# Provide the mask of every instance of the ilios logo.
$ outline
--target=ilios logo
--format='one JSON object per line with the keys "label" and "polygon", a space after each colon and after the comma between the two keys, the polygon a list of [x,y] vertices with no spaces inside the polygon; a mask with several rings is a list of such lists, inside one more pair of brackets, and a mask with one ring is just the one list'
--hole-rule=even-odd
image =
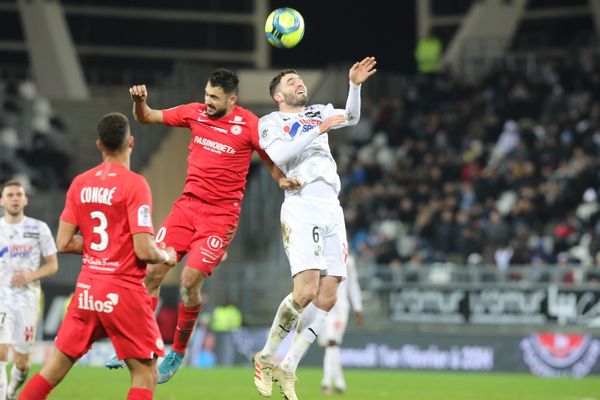
{"label": "ilios logo", "polygon": [[99,312],[109,313],[113,312],[115,306],[118,304],[119,298],[118,294],[112,293],[108,293],[106,296],[108,300],[95,300],[93,296],[89,294],[89,292],[86,288],[83,292],[78,295],[78,308],[83,310],[87,310]]}

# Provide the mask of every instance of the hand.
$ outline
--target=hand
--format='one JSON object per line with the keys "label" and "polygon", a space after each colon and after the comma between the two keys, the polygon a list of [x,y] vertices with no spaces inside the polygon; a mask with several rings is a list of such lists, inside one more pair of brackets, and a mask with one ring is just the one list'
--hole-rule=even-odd
{"label": "hand", "polygon": [[169,258],[168,262],[164,263],[170,266],[175,266],[177,263],[177,253],[173,247],[168,247],[163,250],[169,255]]}
{"label": "hand", "polygon": [[168,259],[163,262],[165,264],[171,266],[175,266],[177,263],[177,253],[173,247],[166,247],[165,243],[163,241],[159,246],[160,250],[164,251],[168,256]]}
{"label": "hand", "polygon": [[142,103],[146,102],[148,95],[146,85],[142,84],[143,85],[135,85],[130,88],[129,91],[131,98],[134,103]]}
{"label": "hand", "polygon": [[375,57],[366,57],[361,61],[354,64],[349,71],[349,78],[352,83],[357,84],[361,84],[367,80],[371,76],[378,70],[374,69],[376,62]]}
{"label": "hand", "polygon": [[355,312],[355,322],[357,326],[363,326],[364,322],[364,315],[362,312],[358,311],[359,312]]}
{"label": "hand", "polygon": [[346,120],[347,120],[345,115],[335,115],[333,116],[328,118],[323,121],[319,126],[319,127],[321,134],[326,133],[333,128],[337,127],[342,124],[346,122]]}
{"label": "hand", "polygon": [[27,285],[33,281],[35,277],[33,272],[22,270],[16,270],[11,280],[11,284],[18,287],[26,286]]}
{"label": "hand", "polygon": [[280,179],[278,183],[280,188],[284,190],[296,190],[301,188],[302,187],[302,183],[299,179],[294,177],[290,178],[285,177]]}

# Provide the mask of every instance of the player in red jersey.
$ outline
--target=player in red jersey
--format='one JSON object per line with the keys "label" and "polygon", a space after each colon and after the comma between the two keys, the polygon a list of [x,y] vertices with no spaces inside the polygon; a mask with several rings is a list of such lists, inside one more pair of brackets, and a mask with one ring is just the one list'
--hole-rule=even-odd
{"label": "player in red jersey", "polygon": [[143,284],[147,263],[163,263],[175,266],[177,256],[173,248],[159,249],[154,241],[151,217],[152,203],[150,188],[143,177],[129,170],[133,138],[130,134],[128,118],[121,114],[111,113],[99,120],[97,145],[102,154],[104,162],[76,177],[68,190],[65,207],[60,217],[57,241],[59,252],[83,254],[83,264],[71,302],[57,336],[55,346],[47,362],[25,387],[19,398],[23,400],[46,399],[49,393],[65,376],[77,360],[85,354],[96,340],[106,337],[110,338],[120,358],[124,359],[130,370],[132,382],[127,399],[152,399],[157,377],[156,358],[164,354],[164,347],[154,315],[151,300]]}
{"label": "player in red jersey", "polygon": [[[137,85],[130,88],[130,94],[133,101],[133,114],[140,123],[190,128],[191,134],[189,149],[187,176],[182,195],[175,203],[170,213],[157,233],[156,241],[176,248],[179,261],[187,253],[187,259],[181,275],[180,291],[182,300],[179,305],[177,328],[172,348],[159,367],[159,383],[165,383],[175,374],[183,359],[187,345],[201,308],[201,287],[206,278],[221,261],[236,232],[250,162],[253,151],[257,151],[270,171],[273,178],[284,189],[294,188],[298,180],[287,179],[260,148],[257,128],[259,119],[251,112],[237,105],[238,79],[236,74],[226,69],[218,69],[212,73],[205,87],[204,103],[191,103],[164,110],[152,110],[147,103],[148,92],[145,85]],[[161,282],[171,266],[160,264],[149,266],[145,284],[156,305]]]}

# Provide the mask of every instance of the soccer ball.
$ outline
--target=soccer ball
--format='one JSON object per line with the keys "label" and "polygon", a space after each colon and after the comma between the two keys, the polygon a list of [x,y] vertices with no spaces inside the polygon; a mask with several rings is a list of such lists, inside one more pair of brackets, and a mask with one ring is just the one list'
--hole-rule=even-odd
{"label": "soccer ball", "polygon": [[302,15],[294,9],[285,7],[277,9],[271,12],[266,21],[265,26],[265,32],[268,42],[272,45],[278,48],[291,48],[297,45],[304,35],[304,21]]}

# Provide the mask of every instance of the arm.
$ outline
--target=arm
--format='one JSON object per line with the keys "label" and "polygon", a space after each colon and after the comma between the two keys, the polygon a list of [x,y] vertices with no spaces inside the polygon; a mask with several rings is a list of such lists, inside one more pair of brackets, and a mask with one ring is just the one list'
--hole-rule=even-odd
{"label": "arm", "polygon": [[153,236],[150,233],[143,232],[133,234],[134,247],[134,251],[138,259],[142,260],[144,262],[152,264],[164,264],[174,266],[177,261],[177,255],[174,249],[171,247],[160,249],[156,246]]}
{"label": "arm", "polygon": [[[316,138],[321,134],[326,133],[335,126],[343,124],[346,120],[345,115],[335,115],[325,119],[320,125],[305,132],[300,132],[293,137],[291,141],[285,141],[274,135],[276,138],[264,149],[275,164],[280,165],[285,164],[292,159],[296,157]],[[279,129],[279,127],[260,127],[261,132],[265,129],[270,130]]]}
{"label": "arm", "polygon": [[152,110],[147,104],[148,91],[145,85],[134,85],[129,90],[131,98],[133,102],[133,115],[138,122],[144,124],[164,124],[162,110]]}
{"label": "arm", "polygon": [[287,178],[279,168],[269,159],[261,159],[269,171],[274,181],[278,183],[279,187],[284,190],[293,190],[298,189],[302,186],[301,181],[297,178]]}
{"label": "arm", "polygon": [[57,254],[55,253],[44,258],[44,264],[34,271],[16,270],[11,280],[11,284],[15,286],[24,286],[36,280],[38,280],[54,274],[58,271],[58,267]]}
{"label": "arm", "polygon": [[360,118],[361,102],[360,94],[361,84],[363,83],[376,72],[375,66],[376,62],[374,57],[367,57],[361,61],[354,64],[349,71],[349,91],[345,111],[348,122],[342,125],[333,127],[334,130],[345,126],[352,126],[357,124]]}
{"label": "arm", "polygon": [[83,254],[83,239],[81,235],[77,234],[78,228],[76,225],[60,220],[59,225],[56,242],[57,242],[58,251],[62,253]]}

